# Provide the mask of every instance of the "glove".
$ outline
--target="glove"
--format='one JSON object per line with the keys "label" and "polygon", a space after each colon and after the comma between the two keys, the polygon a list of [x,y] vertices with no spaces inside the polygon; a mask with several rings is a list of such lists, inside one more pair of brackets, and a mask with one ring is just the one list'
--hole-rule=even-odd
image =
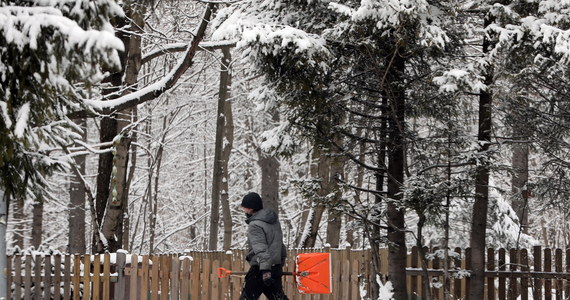
{"label": "glove", "polygon": [[272,275],[270,271],[262,271],[262,277],[263,283],[267,286],[271,286],[274,282],[274,280],[271,275]]}

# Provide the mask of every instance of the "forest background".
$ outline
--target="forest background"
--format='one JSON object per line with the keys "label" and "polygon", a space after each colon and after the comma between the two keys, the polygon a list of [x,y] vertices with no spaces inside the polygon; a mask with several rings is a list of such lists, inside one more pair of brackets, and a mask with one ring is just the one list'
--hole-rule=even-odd
{"label": "forest background", "polygon": [[6,233],[8,253],[36,250],[72,253],[98,253],[123,249],[133,253],[179,253],[189,249],[228,249],[245,247],[244,216],[238,208],[243,194],[258,190],[268,207],[280,211],[287,247],[348,247],[373,249],[373,264],[379,266],[378,247],[389,247],[389,271],[396,299],[405,299],[405,246],[472,247],[472,300],[482,292],[485,247],[569,247],[568,191],[568,60],[570,52],[570,5],[569,1],[513,0],[444,1],[402,0],[383,1],[251,0],[231,1],[10,1],[2,0],[0,10],[1,180],[2,202],[9,211]]}

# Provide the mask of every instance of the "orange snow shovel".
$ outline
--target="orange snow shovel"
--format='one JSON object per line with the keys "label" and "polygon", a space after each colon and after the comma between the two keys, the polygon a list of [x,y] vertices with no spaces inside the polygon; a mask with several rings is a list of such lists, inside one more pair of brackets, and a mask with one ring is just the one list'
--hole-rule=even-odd
{"label": "orange snow shovel", "polygon": [[[332,290],[331,270],[330,253],[301,253],[296,256],[294,272],[283,272],[283,275],[291,275],[295,276],[298,291],[303,294],[330,294]],[[218,268],[218,277],[222,278],[234,275],[243,275],[248,272],[238,271],[236,272],[228,270],[224,268]]]}

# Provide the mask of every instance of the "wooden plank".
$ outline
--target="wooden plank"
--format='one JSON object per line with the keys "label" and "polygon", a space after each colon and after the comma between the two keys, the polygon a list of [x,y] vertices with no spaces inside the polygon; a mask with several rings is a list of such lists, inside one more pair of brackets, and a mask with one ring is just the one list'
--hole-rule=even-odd
{"label": "wooden plank", "polygon": [[350,292],[351,288],[350,273],[351,270],[350,265],[350,261],[346,258],[342,260],[342,267],[340,271],[340,278],[341,292],[336,295],[330,295],[332,296],[337,299],[339,298],[337,297],[344,297],[340,299],[350,299]]}
{"label": "wooden plank", "polygon": [[[465,251],[465,269],[467,270],[471,270],[471,250],[470,248],[466,248]],[[466,277],[464,280],[464,285],[465,283],[464,289],[464,293],[465,295],[469,295],[470,287],[470,277]]]}
{"label": "wooden plank", "polygon": [[[536,246],[533,248],[533,252],[534,266],[533,271],[538,271],[538,272],[542,271],[542,250],[541,246]],[[533,299],[536,300],[542,300],[543,293],[542,290],[542,280],[539,278],[535,278],[533,281],[534,286],[533,289]]]}
{"label": "wooden plank", "polygon": [[86,299],[90,299],[91,297],[91,286],[90,282],[91,278],[90,274],[91,272],[90,266],[91,268],[91,256],[87,254],[88,255],[84,255],[83,260],[83,277],[82,275],[83,281],[83,298]]}
{"label": "wooden plank", "polygon": [[[567,249],[566,250],[566,267],[565,269],[567,273],[570,273],[570,248],[569,248]],[[565,289],[564,296],[568,299],[570,299],[570,283],[567,279],[565,282]]]}
{"label": "wooden plank", "polygon": [[116,254],[115,268],[114,272],[116,275],[116,279],[112,293],[111,297],[114,299],[125,299],[125,295],[126,291],[127,283],[125,275],[126,259],[127,261],[126,251],[122,250],[118,250]]}
{"label": "wooden plank", "polygon": [[41,262],[42,258],[39,254],[34,257],[34,272],[33,276],[34,280],[34,299],[39,300],[41,300],[43,294],[41,288],[42,290],[42,264]]}
{"label": "wooden plank", "polygon": [[178,257],[176,256],[171,256],[170,273],[171,294],[170,298],[173,299],[179,299],[180,297],[180,261]]}
{"label": "wooden plank", "polygon": [[[189,257],[185,257],[181,263],[182,267],[181,273],[180,292],[180,299],[198,299],[196,294],[195,294],[190,291],[190,287],[193,282],[191,280],[191,275],[190,271],[192,262],[190,261]],[[199,286],[196,288],[199,289]]]}
{"label": "wooden plank", "polygon": [[159,256],[155,255],[154,254],[151,258],[152,264],[150,271],[150,286],[151,300],[157,300],[159,299],[158,295],[159,291],[160,279],[160,274],[159,270],[160,266],[160,260]]}
{"label": "wooden plank", "polygon": [[[555,250],[555,270],[557,273],[561,273],[563,269],[562,258],[563,260],[562,253],[562,249],[559,248]],[[563,282],[561,279],[557,279],[554,283],[554,288],[556,291],[556,300],[562,300],[563,298]]]}
{"label": "wooden plank", "polygon": [[148,299],[149,283],[150,279],[149,266],[150,257],[147,255],[143,255],[142,259],[141,274],[141,286],[140,293],[141,291],[140,298],[143,299]]}
{"label": "wooden plank", "polygon": [[[7,299],[12,299],[12,290],[11,288],[13,283],[12,268],[13,257],[11,256],[7,256],[6,264],[7,282],[7,292],[6,290],[7,295]],[[15,286],[16,290],[18,287],[16,284]]]}
{"label": "wooden plank", "polygon": [[[464,281],[460,278],[456,276],[453,281],[453,297],[456,299],[462,299],[462,283]],[[453,258],[454,267],[457,269],[462,269],[462,249],[460,248],[456,248],[455,247],[454,252],[456,252],[458,256]]]}
{"label": "wooden plank", "polygon": [[[230,279],[231,278],[228,277],[220,279],[219,278],[220,282],[222,299],[231,299],[231,292]],[[222,257],[223,259],[220,266],[226,269],[231,269],[232,258],[232,254],[225,253]],[[216,274],[217,270],[215,269],[211,271]]]}
{"label": "wooden plank", "polygon": [[[547,272],[551,272],[552,270],[552,259],[551,250],[550,248],[546,248],[545,250],[544,248],[544,271]],[[545,299],[546,300],[552,300],[552,281],[549,279],[545,279],[544,281],[544,285],[545,293],[544,291]]]}
{"label": "wooden plank", "polygon": [[[235,276],[231,276],[230,278],[231,292],[232,294],[230,300],[239,300],[242,286],[242,277]],[[230,270],[236,270],[243,271],[243,250],[233,250],[234,255],[231,266]],[[286,294],[288,294],[288,289],[292,288],[291,287],[290,280],[291,279],[286,277],[284,283],[284,289]],[[291,260],[289,256],[287,260],[286,266],[288,270],[293,271],[294,267],[293,264],[289,263]]]}
{"label": "wooden plank", "polygon": [[[494,286],[495,278],[493,277],[488,277],[486,278],[487,282],[487,297],[486,299],[490,300],[494,300],[495,298],[495,284]],[[487,251],[487,270],[495,270],[496,266],[495,265],[495,253],[494,249],[490,248]]]}
{"label": "wooden plank", "polygon": [[131,255],[131,260],[130,264],[131,268],[130,277],[129,298],[131,300],[135,300],[140,299],[138,286],[139,278],[138,256],[134,254]]}
{"label": "wooden plank", "polygon": [[52,297],[51,289],[52,287],[51,259],[51,255],[46,255],[44,261],[44,278],[43,282],[44,288],[43,299],[51,299]]}
{"label": "wooden plank", "polygon": [[71,297],[71,257],[68,253],[64,258],[64,286],[63,290],[64,292],[63,297],[65,300],[69,300]]}
{"label": "wooden plank", "polygon": [[[521,249],[520,252],[520,259],[521,271],[524,272],[529,272],[530,269],[529,266],[528,254],[527,249]],[[520,278],[521,288],[520,292],[520,296],[519,296],[521,300],[528,300],[528,291],[529,289],[528,278],[524,277],[525,278]]]}
{"label": "wooden plank", "polygon": [[21,287],[23,286],[22,277],[22,258],[19,254],[15,256],[14,261],[14,280],[15,284],[14,299],[22,299],[22,291]]}
{"label": "wooden plank", "polygon": [[[417,297],[418,295],[418,281],[419,279],[417,275],[413,275],[411,276],[410,277],[410,293],[413,297]],[[414,268],[418,268],[418,250],[417,246],[413,246],[411,250],[410,259],[410,267]]]}
{"label": "wooden plank", "polygon": [[79,300],[80,298],[80,280],[81,276],[80,269],[81,264],[80,259],[80,255],[76,254],[74,255],[73,256],[73,272],[72,277],[73,295],[73,299],[75,300]]}
{"label": "wooden plank", "polygon": [[190,277],[191,275],[191,299],[201,299],[201,292],[200,271],[200,262],[198,259],[194,258],[194,259],[191,263],[192,267]]}
{"label": "wooden plank", "polygon": [[[351,290],[351,295],[349,299],[361,299],[361,295],[359,293],[359,264],[357,263],[353,263],[352,266],[351,279],[350,277],[352,289]],[[351,253],[354,254],[354,252]],[[355,261],[357,260],[352,260]]]}
{"label": "wooden plank", "polygon": [[170,280],[169,276],[170,270],[170,266],[171,260],[169,255],[161,255],[160,258],[160,276],[161,278],[160,295],[169,295],[170,289]]}
{"label": "wooden plank", "polygon": [[101,295],[103,300],[108,300],[111,298],[110,291],[110,255],[109,253],[105,253],[103,259],[104,257],[103,264],[103,286],[102,295]]}
{"label": "wooden plank", "polygon": [[[519,263],[518,259],[518,255],[519,253],[518,249],[512,248],[509,251],[509,270],[512,271],[517,271],[518,263]],[[515,300],[518,295],[518,283],[516,278],[510,276],[509,280],[508,299],[510,299]]]}
{"label": "wooden plank", "polygon": [[205,275],[209,276],[209,277],[211,281],[211,289],[210,287],[211,294],[211,298],[209,299],[222,299],[220,293],[219,289],[220,287],[220,280],[218,279],[216,274],[214,274],[213,270],[217,270],[218,267],[220,267],[220,262],[216,256],[215,259],[212,264],[212,268],[205,269],[203,270]]}
{"label": "wooden plank", "polygon": [[61,264],[62,263],[61,259],[61,255],[55,255],[54,258],[54,276],[53,281],[54,291],[54,295],[53,293],[54,300],[60,300],[61,298],[61,291],[62,277],[61,275],[62,271]]}
{"label": "wooden plank", "polygon": [[200,272],[201,276],[202,290],[202,297],[205,299],[214,299],[216,298],[212,298],[211,290],[210,275],[210,271],[212,268],[212,263],[210,259],[208,258],[204,258],[202,264],[203,262],[203,267]]}
{"label": "wooden plank", "polygon": [[31,268],[32,270],[31,264],[32,266],[32,259],[30,255],[26,255],[25,258],[25,263],[24,284],[24,293],[23,297],[28,300],[31,299],[31,291],[32,273]]}
{"label": "wooden plank", "polygon": [[[499,281],[498,294],[499,300],[506,300],[506,278],[502,277],[500,277],[498,281]],[[505,271],[506,269],[506,250],[502,248],[499,251],[498,265],[500,271]]]}
{"label": "wooden plank", "polygon": [[101,298],[101,256],[100,254],[96,254],[94,255],[93,268],[93,276],[92,291],[93,289],[92,296],[92,300],[97,300]]}

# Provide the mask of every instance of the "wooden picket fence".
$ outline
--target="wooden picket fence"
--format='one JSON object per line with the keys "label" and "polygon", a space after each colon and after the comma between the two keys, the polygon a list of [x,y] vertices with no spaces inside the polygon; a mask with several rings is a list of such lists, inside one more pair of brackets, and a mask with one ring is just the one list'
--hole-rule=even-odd
{"label": "wooden picket fence", "polygon": [[[15,255],[8,259],[10,299],[193,299],[238,299],[243,282],[243,276],[218,279],[216,270],[219,266],[237,272],[247,270],[243,250],[233,250],[227,253],[198,251],[174,255],[133,255],[122,253],[98,255]],[[488,250],[486,299],[522,299],[570,299],[570,250],[534,248],[530,251],[510,249]],[[371,253],[367,250],[304,249],[290,251],[284,271],[294,271],[294,258],[298,253],[315,252],[331,252],[332,295],[303,295],[297,291],[294,276],[284,276],[283,281],[286,293],[290,300],[361,299],[361,290],[370,295],[370,282],[376,278],[371,275]],[[443,282],[443,260],[436,255],[428,261],[425,270],[421,268],[422,262],[415,247],[408,254],[408,292],[412,300],[426,299],[427,291],[423,282],[425,272],[429,273],[430,289],[433,299],[444,299],[444,286],[451,293],[452,299],[465,299],[469,287],[468,268],[469,249],[453,249],[454,256],[449,262],[450,281]],[[381,249],[381,274],[387,274],[387,249]],[[439,253],[434,248],[429,253]]]}

